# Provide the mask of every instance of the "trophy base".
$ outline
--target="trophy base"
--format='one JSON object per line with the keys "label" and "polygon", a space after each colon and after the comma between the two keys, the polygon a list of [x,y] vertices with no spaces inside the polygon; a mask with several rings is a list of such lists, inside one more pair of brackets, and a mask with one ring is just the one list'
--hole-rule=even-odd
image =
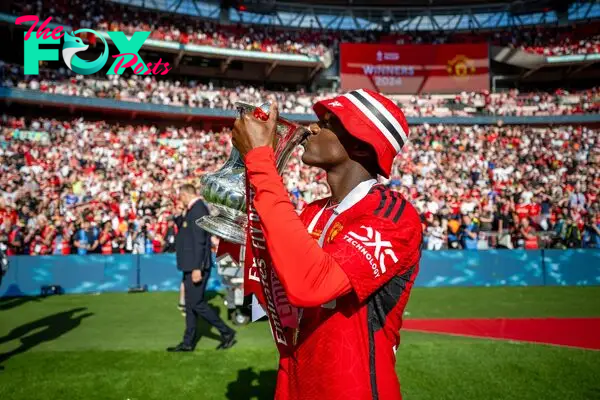
{"label": "trophy base", "polygon": [[236,244],[245,245],[246,243],[246,235],[243,227],[224,216],[219,215],[217,216],[205,216],[199,219],[196,223],[203,229],[214,235]]}

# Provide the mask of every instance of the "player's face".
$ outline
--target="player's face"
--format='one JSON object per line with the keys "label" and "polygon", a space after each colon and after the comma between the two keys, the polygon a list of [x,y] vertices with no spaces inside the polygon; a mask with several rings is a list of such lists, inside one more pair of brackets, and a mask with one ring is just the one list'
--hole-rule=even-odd
{"label": "player's face", "polygon": [[328,113],[318,122],[310,125],[310,129],[312,133],[304,143],[303,146],[305,150],[301,160],[306,164],[326,169],[333,166],[341,164],[350,158],[342,142],[348,135],[339,121],[332,114]]}

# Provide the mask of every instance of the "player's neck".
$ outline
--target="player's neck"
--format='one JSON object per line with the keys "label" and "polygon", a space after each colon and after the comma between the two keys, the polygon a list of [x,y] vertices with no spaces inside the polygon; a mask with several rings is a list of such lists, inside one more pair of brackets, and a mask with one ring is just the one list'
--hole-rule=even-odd
{"label": "player's neck", "polygon": [[354,161],[350,160],[348,162],[335,166],[327,170],[327,181],[331,190],[331,202],[336,203],[340,202],[358,185],[362,182],[376,177],[372,174],[360,164]]}

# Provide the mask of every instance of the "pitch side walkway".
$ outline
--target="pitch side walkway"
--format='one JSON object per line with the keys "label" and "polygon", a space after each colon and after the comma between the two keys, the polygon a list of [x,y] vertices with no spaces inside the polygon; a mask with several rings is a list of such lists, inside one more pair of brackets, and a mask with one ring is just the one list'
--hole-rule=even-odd
{"label": "pitch side walkway", "polygon": [[499,318],[497,319],[408,319],[404,321],[403,328],[409,331],[454,335],[481,338],[530,342],[587,349],[600,350],[600,318],[537,318],[517,319]]}

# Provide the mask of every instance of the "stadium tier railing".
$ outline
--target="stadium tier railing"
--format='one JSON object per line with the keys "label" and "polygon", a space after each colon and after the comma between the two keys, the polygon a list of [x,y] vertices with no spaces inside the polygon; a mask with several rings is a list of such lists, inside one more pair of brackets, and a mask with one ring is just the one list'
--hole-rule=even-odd
{"label": "stadium tier railing", "polygon": [[[135,113],[139,115],[148,115],[153,116],[160,115],[183,119],[191,117],[206,118],[233,119],[237,117],[237,112],[233,110],[164,105],[148,103],[141,103],[101,98],[94,98],[43,93],[38,91],[0,87],[0,99],[9,102],[44,105],[64,108],[81,109],[109,110]],[[407,117],[409,124],[450,124],[463,125],[518,124],[587,124],[600,122],[600,114],[575,114],[571,115],[541,116],[485,116],[463,117]],[[312,114],[284,114],[283,117],[296,122],[311,122],[316,120],[316,116]]]}
{"label": "stadium tier railing", "polygon": [[[423,251],[416,287],[562,286],[585,286],[600,285],[600,249],[550,250],[539,250],[431,251]],[[176,270],[175,254],[142,255],[28,256],[9,257],[10,267],[0,287],[0,297],[11,296],[38,295],[43,285],[60,285],[67,294],[113,292],[124,292],[135,286],[145,286],[150,291],[175,291],[179,289],[182,274]],[[222,283],[214,269],[208,284],[209,290],[221,290]]]}
{"label": "stadium tier railing", "polygon": [[579,64],[592,64],[600,61],[600,54],[583,54],[555,56],[548,56],[532,53],[522,49],[505,46],[490,46],[490,57],[497,62],[512,65],[531,70],[535,70],[544,67],[555,67],[564,65]]}
{"label": "stadium tier railing", "polygon": [[596,62],[600,61],[600,54],[584,54],[580,55],[575,55],[553,56],[546,56],[546,62],[550,64],[569,63],[579,63]]}

